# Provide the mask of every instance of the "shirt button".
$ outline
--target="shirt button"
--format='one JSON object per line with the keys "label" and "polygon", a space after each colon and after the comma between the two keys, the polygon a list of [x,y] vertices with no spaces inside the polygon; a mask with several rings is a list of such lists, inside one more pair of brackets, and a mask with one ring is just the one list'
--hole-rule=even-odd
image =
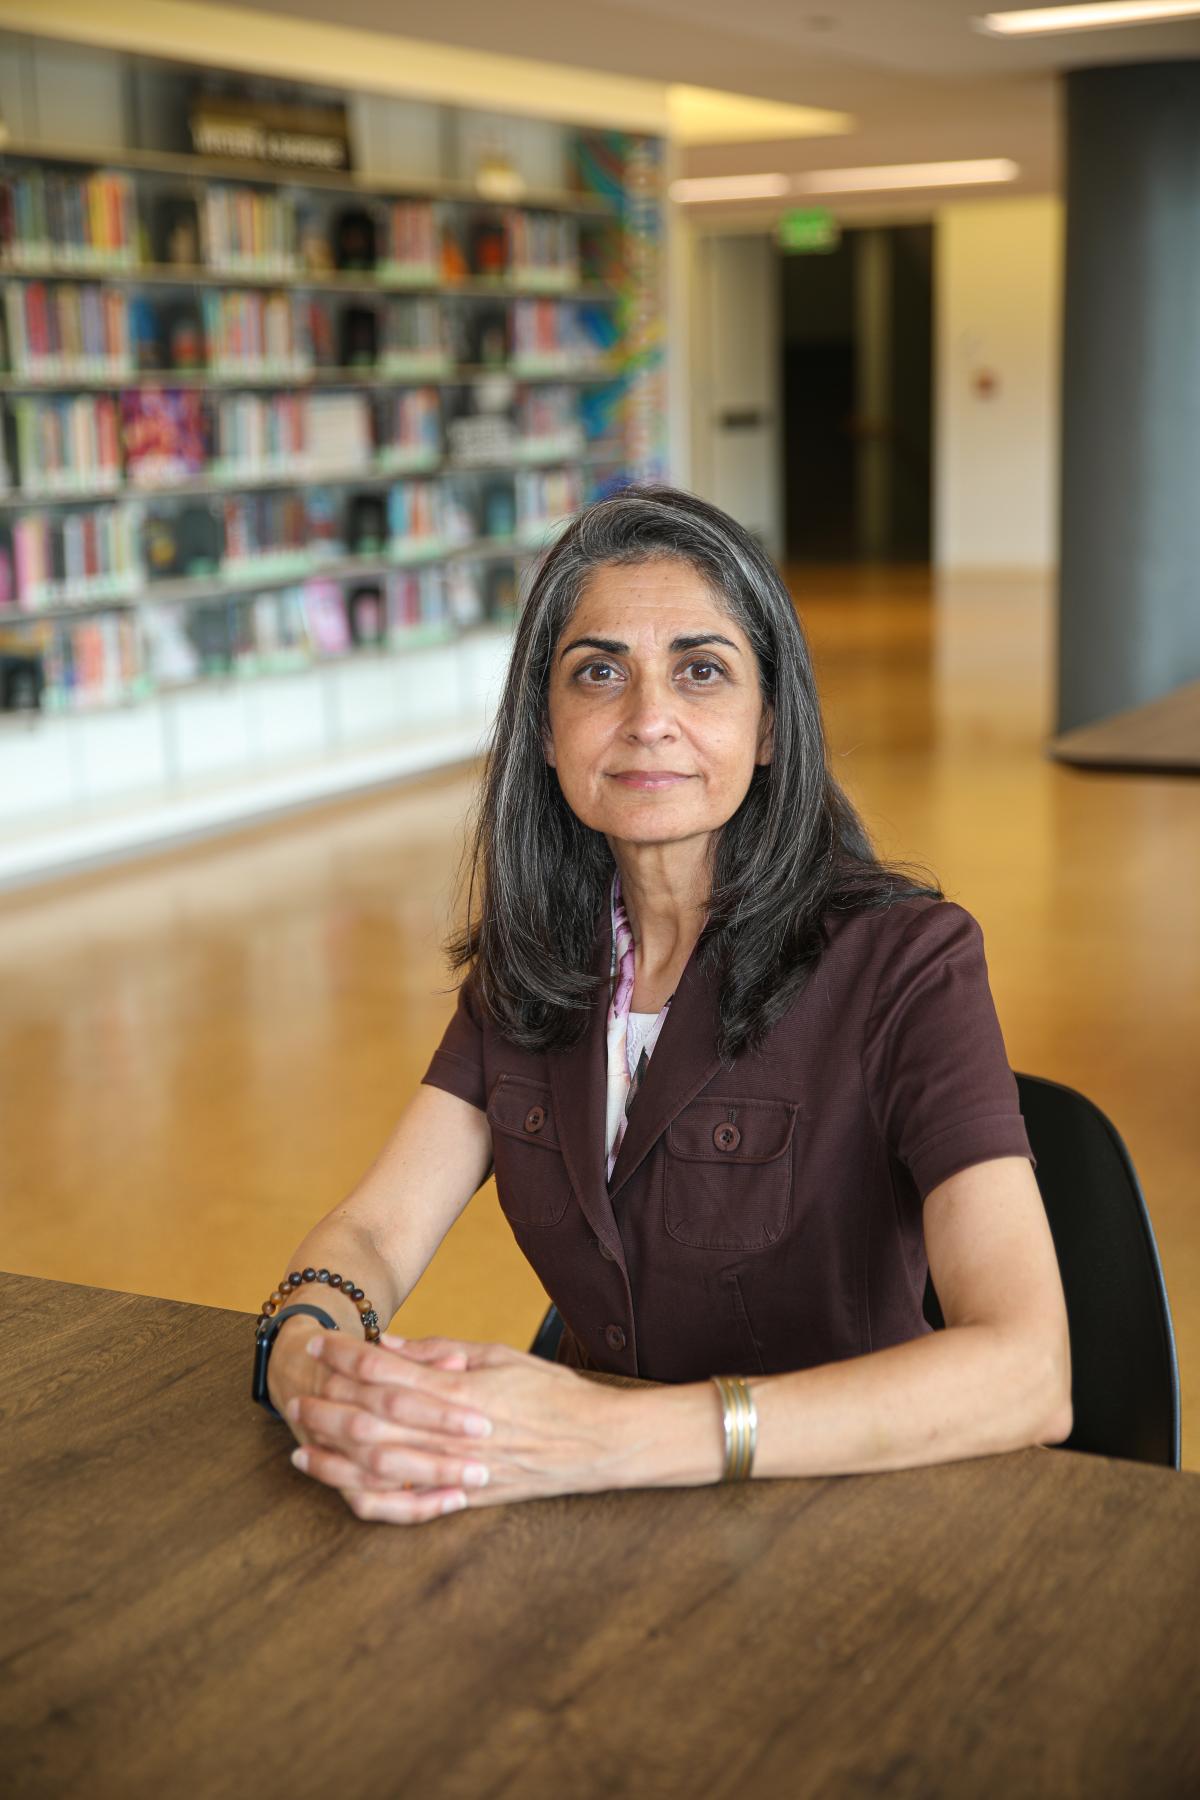
{"label": "shirt button", "polygon": [[609,1324],[605,1330],[605,1341],[612,1350],[622,1350],[626,1343],[626,1335],[621,1327],[615,1324]]}
{"label": "shirt button", "polygon": [[545,1121],[546,1114],[544,1107],[536,1104],[528,1110],[524,1120],[524,1130],[529,1133],[536,1133],[540,1131]]}
{"label": "shirt button", "polygon": [[610,1261],[616,1261],[615,1253],[611,1250],[603,1240],[597,1240],[598,1248],[601,1256]]}
{"label": "shirt button", "polygon": [[719,1125],[714,1129],[713,1140],[718,1150],[729,1152],[737,1148],[741,1140],[741,1134],[739,1128],[734,1124],[726,1122]]}

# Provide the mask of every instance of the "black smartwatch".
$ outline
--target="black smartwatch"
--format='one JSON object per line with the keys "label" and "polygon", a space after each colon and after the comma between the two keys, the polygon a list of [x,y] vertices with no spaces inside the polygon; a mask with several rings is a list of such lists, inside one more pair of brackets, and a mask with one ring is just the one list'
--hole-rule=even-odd
{"label": "black smartwatch", "polygon": [[252,1398],[260,1403],[275,1417],[282,1417],[269,1398],[267,1383],[267,1370],[271,1349],[276,1335],[284,1320],[294,1314],[307,1314],[316,1318],[325,1328],[337,1331],[340,1327],[323,1309],[307,1303],[286,1304],[256,1336],[256,1341],[252,1388]]}

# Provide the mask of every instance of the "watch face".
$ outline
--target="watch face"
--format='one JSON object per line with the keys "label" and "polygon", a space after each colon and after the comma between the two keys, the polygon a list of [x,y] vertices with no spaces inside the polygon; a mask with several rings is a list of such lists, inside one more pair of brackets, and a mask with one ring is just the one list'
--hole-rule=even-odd
{"label": "watch face", "polygon": [[252,1386],[252,1398],[264,1406],[276,1416],[280,1416],[270,1401],[266,1382],[268,1361],[273,1335],[270,1331],[257,1335]]}

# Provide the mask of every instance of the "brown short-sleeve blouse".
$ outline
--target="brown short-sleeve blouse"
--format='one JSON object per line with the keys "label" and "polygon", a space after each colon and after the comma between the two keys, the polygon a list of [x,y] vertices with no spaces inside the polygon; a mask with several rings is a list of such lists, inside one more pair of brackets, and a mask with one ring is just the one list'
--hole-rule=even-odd
{"label": "brown short-sleeve blouse", "polygon": [[[630,1117],[610,1184],[604,1174],[605,1010],[596,1003],[583,1041],[567,1050],[535,1054],[515,1048],[479,1010],[468,981],[424,1078],[485,1111],[491,1127],[497,1192],[513,1233],[565,1320],[561,1361],[664,1381],[689,1381],[724,1372],[775,1373],[850,1357],[925,1334],[922,1201],[943,1179],[972,1164],[1003,1156],[1033,1158],[988,981],[982,931],[958,904],[921,897],[872,913],[830,917],[828,942],[814,975],[760,1049],[724,1066],[716,1056],[716,995],[694,954],[683,975]],[[608,972],[610,926],[606,917],[596,935],[593,970]]]}

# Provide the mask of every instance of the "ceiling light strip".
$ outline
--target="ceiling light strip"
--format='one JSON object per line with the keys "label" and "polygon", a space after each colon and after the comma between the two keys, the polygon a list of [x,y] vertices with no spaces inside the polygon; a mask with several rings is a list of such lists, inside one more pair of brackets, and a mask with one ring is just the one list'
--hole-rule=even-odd
{"label": "ceiling light strip", "polygon": [[990,13],[973,21],[977,29],[994,36],[1014,37],[1122,27],[1200,17],[1200,5],[1182,0],[1098,0],[1093,4],[1078,4]]}
{"label": "ceiling light strip", "polygon": [[777,172],[759,174],[678,179],[669,185],[671,199],[686,204],[785,198],[789,196],[812,196],[922,189],[1007,182],[1019,175],[1019,165],[1010,159],[977,159],[963,162],[947,162],[808,171],[791,177]]}
{"label": "ceiling light strip", "polygon": [[776,198],[787,195],[791,189],[788,177],[780,173],[678,179],[670,184],[671,199],[686,203]]}
{"label": "ceiling light strip", "polygon": [[1010,159],[996,158],[965,161],[818,170],[794,175],[792,189],[796,194],[826,194],[967,185],[1012,181],[1020,171],[1018,165]]}

